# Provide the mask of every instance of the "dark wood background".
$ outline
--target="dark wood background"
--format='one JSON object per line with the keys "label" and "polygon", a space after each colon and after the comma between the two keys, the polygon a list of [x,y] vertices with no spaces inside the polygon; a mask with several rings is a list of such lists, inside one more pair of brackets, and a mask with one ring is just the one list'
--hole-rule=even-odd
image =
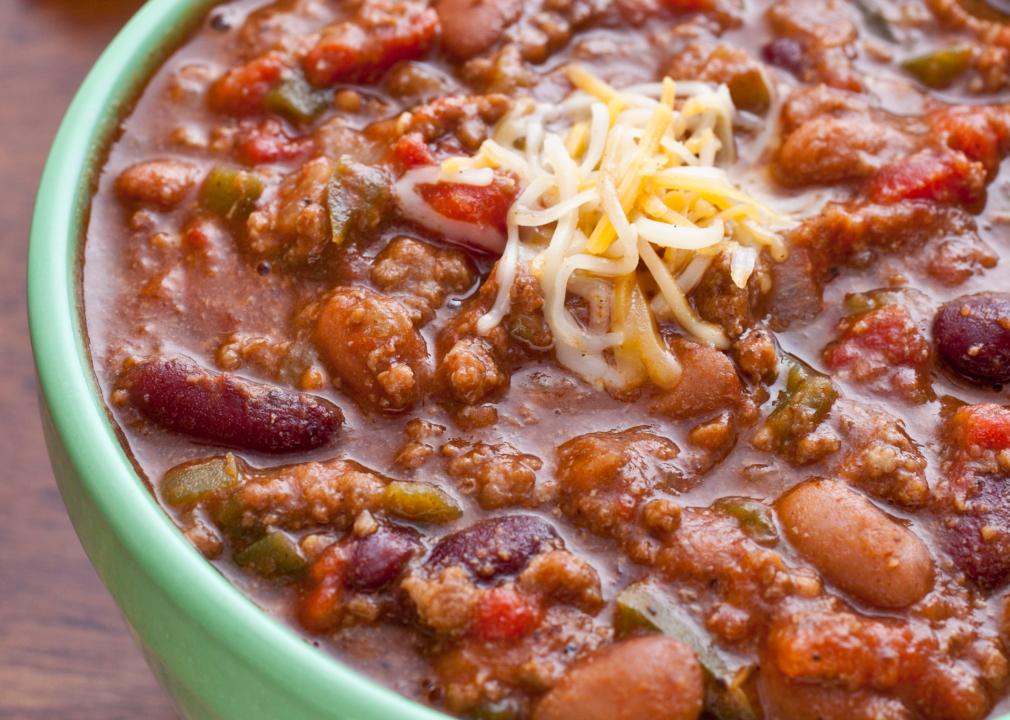
{"label": "dark wood background", "polygon": [[96,56],[141,3],[137,0],[0,0],[0,329],[0,532],[0,720],[168,720],[177,716],[136,650],[112,601],[92,570],[73,532],[54,483],[41,438],[25,312],[25,256],[33,199],[47,150],[68,102]]}

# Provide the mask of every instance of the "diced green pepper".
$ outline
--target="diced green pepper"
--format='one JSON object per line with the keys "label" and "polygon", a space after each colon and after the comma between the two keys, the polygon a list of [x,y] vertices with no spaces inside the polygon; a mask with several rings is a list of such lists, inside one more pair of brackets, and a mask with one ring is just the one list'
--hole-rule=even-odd
{"label": "diced green pepper", "polygon": [[902,64],[902,68],[914,77],[921,83],[933,89],[943,89],[950,86],[969,68],[972,57],[972,49],[965,47],[944,48],[927,54],[905,60]]}
{"label": "diced green pepper", "polygon": [[705,710],[721,720],[756,720],[755,703],[745,687],[753,669],[749,665],[733,670],[714,646],[693,623],[672,596],[655,582],[646,580],[632,584],[620,592],[616,600],[615,630],[619,638],[640,630],[663,633],[691,647],[695,652],[704,672],[706,684]]}
{"label": "diced green pepper", "polygon": [[270,577],[295,574],[303,570],[307,563],[297,543],[282,531],[273,531],[237,553],[234,559],[237,564],[245,569],[265,577]]}
{"label": "diced green pepper", "polygon": [[182,464],[167,471],[162,481],[162,496],[165,502],[173,506],[194,505],[222,491],[236,487],[241,482],[238,465],[234,456],[230,453],[225,455]]}
{"label": "diced green pepper", "polygon": [[780,392],[775,406],[755,440],[755,444],[764,449],[781,452],[789,450],[797,440],[815,430],[827,416],[838,396],[838,392],[828,377],[815,371],[796,359],[786,357],[786,363],[790,367],[785,389]]}
{"label": "diced green pepper", "polygon": [[770,507],[755,499],[744,497],[724,497],[717,500],[712,504],[712,508],[736,519],[743,531],[757,543],[765,545],[775,545],[779,541],[779,537],[775,522],[774,515]]}
{"label": "diced green pepper", "polygon": [[232,167],[219,165],[213,168],[202,185],[200,193],[200,201],[203,208],[223,218],[230,220],[243,219],[251,213],[264,189],[264,183],[255,173]]}
{"label": "diced green pepper", "polygon": [[267,110],[280,115],[296,123],[309,123],[321,114],[329,105],[331,101],[331,93],[325,90],[314,88],[300,73],[285,80],[271,89],[265,97],[265,105]]}
{"label": "diced green pepper", "polygon": [[338,160],[328,187],[328,206],[331,224],[333,242],[339,245],[345,242],[352,232],[368,232],[376,229],[386,216],[392,204],[389,177],[381,170],[358,163],[345,156]]}
{"label": "diced green pepper", "polygon": [[862,15],[866,29],[878,37],[892,43],[897,42],[897,38],[894,33],[889,22],[874,0],[856,0],[853,2]]}
{"label": "diced green pepper", "polygon": [[440,489],[427,483],[415,482],[393,481],[386,486],[383,495],[383,506],[389,514],[417,522],[443,524],[459,519],[463,514],[461,508],[450,496]]}

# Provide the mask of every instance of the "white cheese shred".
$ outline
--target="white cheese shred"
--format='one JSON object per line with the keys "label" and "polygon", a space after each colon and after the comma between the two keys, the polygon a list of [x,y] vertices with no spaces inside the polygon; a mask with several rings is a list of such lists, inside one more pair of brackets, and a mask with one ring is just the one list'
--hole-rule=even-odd
{"label": "white cheese shred", "polygon": [[[680,363],[658,331],[657,319],[675,322],[685,334],[722,349],[729,348],[729,339],[721,328],[698,317],[688,298],[716,256],[726,254],[733,284],[746,288],[763,250],[776,262],[785,259],[787,250],[780,234],[791,223],[735,186],[723,168],[734,160],[733,124],[735,109],[726,86],[671,79],[617,90],[578,65],[567,68],[576,91],[559,104],[519,101],[473,157],[452,157],[413,181],[435,179],[479,185],[492,183],[492,171],[512,173],[523,188],[507,215],[507,243],[495,270],[498,292],[494,305],[476,324],[480,333],[493,331],[508,313],[513,285],[523,263],[540,283],[545,299],[544,316],[553,334],[557,361],[595,386],[622,392],[646,381],[667,389],[681,381]],[[570,310],[570,300],[581,298],[590,320],[581,320]]]}

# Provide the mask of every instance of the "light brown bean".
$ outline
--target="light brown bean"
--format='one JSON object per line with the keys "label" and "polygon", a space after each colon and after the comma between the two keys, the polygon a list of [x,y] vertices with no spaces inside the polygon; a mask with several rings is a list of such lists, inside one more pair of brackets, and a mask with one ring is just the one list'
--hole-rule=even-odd
{"label": "light brown bean", "polygon": [[667,636],[651,636],[621,642],[598,651],[582,662],[571,667],[561,680],[543,699],[534,711],[533,720],[690,720],[696,720],[701,713],[704,694],[702,671],[693,651],[685,645]]}
{"label": "light brown bean", "polygon": [[883,608],[901,608],[916,602],[931,590],[934,578],[932,561],[926,545],[913,533],[890,518],[863,496],[838,480],[814,479],[803,483],[782,496],[775,505],[785,533],[796,549],[834,585],[864,602]]}
{"label": "light brown bean", "polygon": [[442,38],[443,46],[449,54],[458,59],[469,59],[489,49],[501,39],[505,29],[517,19],[522,9],[522,3],[517,0],[437,0],[435,5],[442,27]]}

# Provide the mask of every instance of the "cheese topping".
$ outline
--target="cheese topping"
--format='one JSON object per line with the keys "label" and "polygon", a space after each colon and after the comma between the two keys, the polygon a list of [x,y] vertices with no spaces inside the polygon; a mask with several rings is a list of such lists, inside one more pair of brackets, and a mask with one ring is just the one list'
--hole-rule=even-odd
{"label": "cheese topping", "polygon": [[[523,189],[508,213],[507,242],[496,271],[500,290],[493,308],[478,322],[478,330],[486,334],[499,324],[508,311],[511,289],[520,263],[525,263],[540,283],[545,297],[545,318],[553,332],[557,360],[595,386],[624,391],[648,380],[665,389],[677,385],[682,374],[678,361],[658,332],[656,318],[673,320],[690,336],[725,350],[730,342],[721,328],[699,318],[687,298],[715,257],[727,252],[732,282],[745,288],[764,249],[776,262],[784,259],[787,251],[778,233],[789,222],[735,187],[720,166],[734,160],[732,125],[735,110],[727,87],[665,79],[659,83],[615,89],[579,66],[571,66],[568,74],[577,90],[559,105],[520,102],[500,123],[475,156],[450,158],[441,164],[442,179],[450,182],[491,183],[490,169],[514,173]],[[578,320],[566,302],[576,296],[588,310]]]}

